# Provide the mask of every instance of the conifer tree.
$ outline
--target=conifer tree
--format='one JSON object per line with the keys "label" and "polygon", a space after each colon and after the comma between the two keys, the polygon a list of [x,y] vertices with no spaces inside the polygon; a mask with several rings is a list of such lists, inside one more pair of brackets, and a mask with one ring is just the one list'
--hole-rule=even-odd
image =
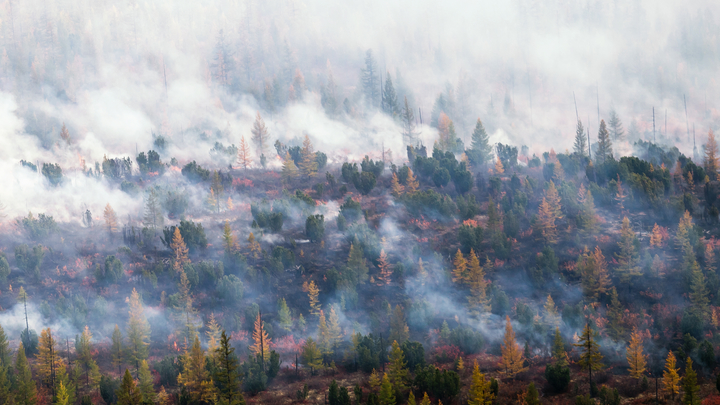
{"label": "conifer tree", "polygon": [[574,143],[573,148],[575,153],[581,156],[587,156],[587,144],[583,126],[579,119],[577,122],[576,134]]}
{"label": "conifer tree", "polygon": [[697,382],[697,375],[692,366],[693,363],[691,358],[687,357],[686,364],[685,375],[683,378],[682,386],[683,388],[683,404],[690,405],[700,405],[700,397],[699,393],[700,389]]}
{"label": "conifer tree", "polygon": [[382,110],[388,115],[395,117],[400,114],[400,109],[398,104],[397,97],[390,75],[388,71],[384,89],[382,93]]}
{"label": "conifer tree", "polygon": [[408,371],[403,352],[400,346],[396,340],[394,340],[391,346],[389,365],[389,371],[388,371],[390,380],[393,386],[396,391],[402,391],[406,389],[406,380],[408,377]]}
{"label": "conifer tree", "polygon": [[217,359],[217,369],[214,376],[214,380],[218,384],[219,396],[228,405],[245,405],[245,400],[241,388],[239,379],[237,358],[234,354],[235,349],[230,345],[228,337],[224,329],[221,334],[219,347],[216,350],[215,356]]}
{"label": "conifer tree", "polygon": [[411,194],[416,192],[419,188],[419,182],[415,176],[412,170],[409,167],[408,172],[408,177],[407,177],[405,189],[406,193]]}
{"label": "conifer tree", "polygon": [[250,348],[254,356],[260,355],[263,361],[267,362],[270,358],[270,346],[271,340],[268,335],[264,328],[264,324],[261,317],[259,312],[254,323],[253,340],[254,344]]}
{"label": "conifer tree", "polygon": [[301,155],[300,170],[303,176],[310,178],[316,175],[318,166],[315,153],[311,142],[308,135],[306,134],[303,142],[303,146],[301,150]]}
{"label": "conifer tree", "polygon": [[164,223],[164,219],[160,203],[157,192],[154,188],[151,188],[147,195],[145,205],[145,209],[143,221],[143,225],[153,230],[155,230],[162,227]]}
{"label": "conifer tree", "polygon": [[417,405],[415,397],[411,389],[408,396],[408,398],[407,405]]}
{"label": "conifer tree", "polygon": [[347,265],[348,275],[354,284],[364,284],[368,279],[368,272],[369,270],[364,257],[364,253],[360,243],[356,240],[355,242],[351,243],[350,250],[347,261]]}
{"label": "conifer tree", "polygon": [[636,329],[631,334],[631,339],[626,351],[626,356],[629,366],[629,373],[633,378],[640,379],[644,374],[646,370],[647,356],[643,354],[643,344],[642,337]]}
{"label": "conifer tree", "polygon": [[178,376],[178,383],[182,385],[194,403],[204,403],[211,402],[216,396],[215,388],[212,383],[212,380],[206,367],[206,357],[199,340],[196,334],[190,349],[185,351],[181,359],[183,370]]}
{"label": "conifer tree", "polygon": [[713,132],[711,128],[708,133],[707,141],[705,145],[703,145],[704,157],[703,163],[705,171],[711,180],[716,180],[719,167],[720,153],[718,149],[718,145]]}
{"label": "conifer tree", "polygon": [[641,275],[641,270],[637,263],[637,252],[636,247],[637,239],[630,225],[628,217],[624,217],[621,228],[620,242],[617,242],[621,252],[617,255],[619,266],[616,270],[622,283],[627,284],[633,278]]}
{"label": "conifer tree", "polygon": [[524,357],[519,345],[516,343],[515,336],[510,320],[509,316],[506,316],[505,334],[501,348],[502,356],[501,365],[504,374],[510,378],[514,378],[519,373],[528,369],[524,365]]}
{"label": "conifer tree", "polygon": [[396,401],[394,389],[392,384],[391,384],[387,374],[384,374],[382,379],[380,392],[379,397],[380,401],[380,405],[396,405]]}
{"label": "conifer tree", "polygon": [[322,359],[322,354],[315,341],[310,337],[306,341],[305,345],[303,345],[301,357],[301,361],[303,365],[311,370],[311,374],[313,374],[317,371],[323,369],[324,367]]}
{"label": "conifer tree", "polygon": [[379,285],[389,285],[391,281],[391,267],[388,261],[387,255],[383,249],[381,249],[381,253],[378,259],[378,266],[380,270],[380,274],[378,275],[378,279]]}
{"label": "conifer tree", "polygon": [[323,310],[320,310],[319,314],[318,323],[318,346],[322,353],[326,355],[332,354],[332,346],[330,334],[329,329],[327,323],[326,317]]}
{"label": "conifer tree", "polygon": [[611,139],[615,142],[623,140],[624,136],[624,131],[621,120],[614,109],[611,109],[610,114],[610,118],[608,124],[609,134],[611,135]]}
{"label": "conifer tree", "polygon": [[229,224],[229,220],[226,220],[224,225],[223,232],[223,242],[226,253],[231,253],[235,249],[236,243],[235,237],[232,232],[232,230]]}
{"label": "conifer tree", "polygon": [[35,382],[32,378],[32,372],[26,357],[24,348],[22,342],[20,342],[18,350],[15,365],[15,376],[13,386],[13,390],[16,394],[15,399],[18,405],[33,405],[37,403],[37,390]]}
{"label": "conifer tree", "polygon": [[178,273],[182,271],[184,264],[189,261],[188,256],[188,249],[184,241],[180,231],[179,227],[175,227],[171,244],[170,246],[174,253],[173,269]]}
{"label": "conifer tree", "polygon": [[260,256],[262,250],[260,244],[255,238],[254,234],[251,232],[248,237],[248,246],[253,258],[257,260]]}
{"label": "conifer tree", "polygon": [[554,210],[547,201],[545,197],[543,197],[539,210],[536,226],[540,237],[548,244],[553,244],[557,243],[557,233]]}
{"label": "conifer tree", "polygon": [[404,103],[403,108],[401,113],[403,128],[403,142],[407,145],[413,145],[416,140],[417,134],[415,131],[415,120],[414,116],[413,111],[410,107],[408,102],[407,97],[404,97]]}
{"label": "conifer tree", "polygon": [[555,220],[561,219],[563,217],[561,208],[561,199],[558,192],[554,182],[550,181],[546,190],[545,191],[545,197],[552,210]]}
{"label": "conifer tree", "polygon": [[466,274],[467,270],[467,261],[464,257],[459,248],[455,255],[454,264],[454,268],[452,272],[452,281],[455,283],[461,283],[469,276]]}
{"label": "conifer tree", "polygon": [[552,327],[558,327],[560,323],[561,319],[559,315],[558,311],[552,298],[550,294],[548,294],[544,308],[545,309],[544,320],[546,324]]}
{"label": "conifer tree", "polygon": [[409,339],[409,329],[405,319],[405,315],[402,307],[398,303],[394,309],[390,321],[390,340],[398,341],[399,343],[403,343]]}
{"label": "conifer tree", "polygon": [[138,379],[139,379],[139,389],[142,396],[143,401],[147,402],[154,403],[155,397],[156,396],[154,391],[153,378],[146,360],[142,360],[140,367]]}
{"label": "conifer tree", "polygon": [[380,89],[376,63],[371,49],[367,49],[365,57],[365,66],[361,72],[361,80],[363,92],[369,105],[373,107],[377,107],[380,101]]}
{"label": "conifer tree", "polygon": [[123,363],[124,357],[124,352],[122,340],[122,335],[119,327],[116,323],[111,339],[112,341],[111,349],[112,365],[118,367],[118,373],[120,373],[120,368]]}
{"label": "conifer tree", "polygon": [[[74,404],[76,399],[76,394],[78,382],[77,379],[77,372],[74,372],[75,376],[68,375],[68,371],[66,365],[63,361],[60,361],[58,367],[56,379],[58,386],[58,388],[61,383],[65,388],[65,392],[67,396],[68,400],[68,404]],[[56,399],[59,397],[59,387],[55,395]],[[95,364],[95,371],[99,376],[99,370]],[[76,366],[76,370],[80,368]],[[69,370],[72,372],[74,370]],[[97,379],[99,382],[99,377]]]}
{"label": "conifer tree", "polygon": [[709,307],[710,301],[707,287],[706,278],[699,266],[697,261],[693,260],[690,269],[691,278],[690,293],[690,299],[693,306],[692,310],[694,314],[704,320],[708,319],[709,313]]}
{"label": "conifer tree", "polygon": [[122,382],[116,393],[117,397],[117,405],[140,405],[142,400],[142,394],[138,389],[128,369],[126,369],[123,377]]}
{"label": "conifer tree", "polygon": [[310,308],[310,313],[314,315],[318,315],[320,310],[319,302],[318,298],[320,290],[313,279],[309,283],[305,282],[302,287],[303,291],[305,291],[308,295],[309,302]]}
{"label": "conifer tree", "polygon": [[4,368],[6,369],[12,366],[11,353],[8,338],[4,330],[0,324],[0,368]]}
{"label": "conifer tree", "polygon": [[328,335],[329,339],[330,347],[334,350],[342,338],[342,330],[339,323],[339,317],[335,309],[335,305],[331,305],[328,317]]}
{"label": "conifer tree", "polygon": [[404,186],[402,186],[399,182],[398,175],[395,173],[392,174],[391,192],[392,194],[395,198],[399,198],[403,194],[404,190]]}
{"label": "conifer tree", "polygon": [[612,140],[611,140],[604,120],[601,120],[598,135],[598,145],[595,158],[597,162],[604,163],[606,159],[612,156]]}
{"label": "conifer tree", "polygon": [[669,351],[666,361],[662,379],[663,385],[663,391],[667,396],[668,394],[674,399],[675,395],[679,394],[681,378],[678,373],[679,369],[680,368],[676,368],[676,358],[673,352]]}
{"label": "conifer tree", "polygon": [[139,371],[140,361],[147,359],[150,334],[150,326],[145,316],[143,307],[139,295],[134,288],[129,299],[129,318],[126,332],[127,340],[127,354],[129,360]]}
{"label": "conifer tree", "polygon": [[80,336],[78,344],[76,344],[76,348],[79,364],[84,367],[86,376],[86,385],[90,385],[91,373],[92,370],[98,367],[93,357],[94,348],[92,342],[93,337],[87,325]]}
{"label": "conifer tree", "polygon": [[471,138],[470,159],[473,164],[478,166],[483,165],[491,161],[492,157],[492,147],[489,142],[489,137],[480,119],[478,119]]}
{"label": "conifer tree", "polygon": [[58,385],[58,389],[56,394],[56,398],[54,402],[54,405],[68,405],[72,404],[68,401],[70,400],[68,392],[65,386],[61,380]]}
{"label": "conifer tree", "polygon": [[487,296],[487,290],[488,282],[485,278],[485,269],[480,265],[479,260],[473,249],[471,249],[470,256],[468,282],[470,289],[470,296],[468,297],[468,301],[471,313],[477,317],[489,310],[489,299]]}
{"label": "conifer tree", "polygon": [[115,212],[108,202],[104,210],[104,217],[106,229],[110,235],[116,233],[118,229],[117,218]]}
{"label": "conifer tree", "polygon": [[288,332],[292,330],[293,323],[290,312],[289,308],[284,297],[279,300],[279,305],[278,316],[280,327],[284,330]]}
{"label": "conifer tree", "polygon": [[261,116],[259,112],[257,112],[256,116],[251,133],[252,134],[251,141],[255,144],[256,150],[256,154],[259,156],[264,154],[266,150],[269,137],[268,131],[264,121]]}
{"label": "conifer tree", "polygon": [[605,294],[611,283],[607,270],[607,262],[599,247],[596,247],[593,253],[590,253],[587,248],[578,260],[577,267],[581,275],[581,281],[585,298],[590,302],[597,302],[602,294]]}
{"label": "conifer tree", "polygon": [[539,394],[535,386],[535,382],[531,382],[528,387],[525,397],[524,403],[527,405],[540,405],[541,403],[539,398]]}
{"label": "conifer tree", "polygon": [[[426,391],[422,400],[421,399],[420,405],[431,405],[431,402],[427,393]],[[490,403],[484,404],[486,403],[481,403],[484,405],[490,405]],[[473,405],[475,404],[470,404]]]}
{"label": "conifer tree", "polygon": [[245,140],[244,135],[240,137],[241,139],[237,154],[237,161],[243,168],[246,171],[248,167],[252,165],[252,158],[249,146]]}
{"label": "conifer tree", "polygon": [[496,174],[500,175],[504,173],[504,167],[500,159],[498,158],[497,157],[496,162],[494,168],[495,174]]}
{"label": "conifer tree", "polygon": [[54,337],[50,328],[47,328],[41,331],[38,348],[39,352],[37,357],[38,361],[38,373],[41,377],[41,381],[55,392],[56,386],[56,374],[59,363],[61,360],[58,354],[58,346],[57,341]]}
{"label": "conifer tree", "polygon": [[565,346],[561,335],[558,327],[556,327],[554,335],[553,347],[552,352],[555,363],[563,367],[567,366],[567,356],[565,350]]}
{"label": "conifer tree", "polygon": [[596,212],[593,197],[590,191],[585,188],[583,183],[581,185],[578,194],[577,202],[580,207],[580,213],[578,216],[578,226],[584,229],[589,230],[594,229],[596,222]]}
{"label": "conifer tree", "polygon": [[283,180],[287,183],[295,179],[298,175],[298,169],[288,151],[283,160],[282,174]]}
{"label": "conifer tree", "polygon": [[596,341],[598,335],[597,332],[593,331],[589,323],[586,323],[578,342],[573,345],[581,350],[580,359],[578,363],[582,369],[587,369],[589,374],[589,382],[592,387],[592,371],[596,371],[601,370],[604,366],[601,362],[603,357],[599,352],[600,347]]}
{"label": "conifer tree", "polygon": [[625,330],[622,324],[624,309],[619,300],[616,288],[612,287],[610,291],[610,299],[611,303],[607,313],[608,323],[608,335],[616,342],[622,339],[625,334]]}
{"label": "conifer tree", "polygon": [[650,246],[659,248],[662,247],[663,241],[663,239],[661,231],[659,226],[655,223],[651,234],[650,241]]}
{"label": "conifer tree", "polygon": [[[491,384],[490,380],[486,380],[485,375],[481,373],[477,361],[476,361],[474,365],[471,385],[468,394],[468,405],[491,405],[495,398],[490,386]],[[427,393],[425,393],[425,398],[427,398]]]}

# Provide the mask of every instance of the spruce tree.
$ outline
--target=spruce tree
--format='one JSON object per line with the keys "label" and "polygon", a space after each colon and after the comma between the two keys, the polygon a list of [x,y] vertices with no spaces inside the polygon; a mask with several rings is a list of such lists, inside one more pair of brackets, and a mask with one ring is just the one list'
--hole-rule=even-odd
{"label": "spruce tree", "polygon": [[365,56],[365,65],[361,72],[362,89],[366,99],[370,106],[377,107],[380,101],[380,91],[379,80],[377,72],[377,66],[371,49],[367,49]]}
{"label": "spruce tree", "polygon": [[688,405],[700,405],[700,396],[699,394],[700,388],[697,381],[697,375],[692,366],[693,363],[691,358],[687,357],[686,364],[685,375],[682,380],[683,393],[683,404]]}
{"label": "spruce tree", "polygon": [[388,71],[387,76],[382,94],[382,110],[388,115],[395,117],[400,114],[400,109],[398,105],[397,96],[390,75]]}
{"label": "spruce tree", "polygon": [[230,340],[223,329],[221,336],[219,346],[216,350],[216,357],[218,361],[217,368],[214,376],[214,380],[218,386],[219,392],[219,396],[229,405],[245,405],[245,400],[241,388],[238,371],[238,360],[234,353],[235,349],[229,343]]}
{"label": "spruce tree", "polygon": [[578,343],[574,344],[575,347],[578,347],[581,352],[580,359],[578,363],[583,369],[587,369],[589,374],[589,381],[591,387],[592,385],[592,371],[596,371],[601,370],[604,366],[601,362],[603,357],[599,352],[600,347],[596,341],[598,333],[592,330],[589,323],[587,322],[579,339]]}
{"label": "spruce tree", "polygon": [[611,109],[610,114],[610,118],[608,122],[608,126],[609,132],[613,141],[616,142],[620,141],[624,139],[624,131],[622,123],[619,117],[614,109]]}
{"label": "spruce tree", "polygon": [[489,141],[489,137],[480,119],[478,119],[471,138],[471,147],[469,151],[468,157],[471,163],[477,166],[483,165],[492,160],[492,147]]}
{"label": "spruce tree", "polygon": [[601,120],[600,126],[598,134],[598,145],[595,160],[600,163],[604,163],[606,160],[612,156],[612,140],[611,140],[604,120]]}
{"label": "spruce tree", "polygon": [[620,241],[618,244],[620,251],[620,253],[616,255],[620,266],[616,270],[620,279],[623,284],[628,285],[631,280],[641,275],[641,270],[637,263],[638,257],[636,245],[639,244],[637,238],[632,229],[628,218],[624,217],[621,227]]}
{"label": "spruce tree", "polygon": [[406,381],[408,377],[407,363],[405,361],[404,354],[397,341],[393,341],[391,347],[389,363],[389,369],[388,371],[390,380],[393,386],[396,391],[402,391],[407,388]]}
{"label": "spruce tree", "polygon": [[116,393],[117,397],[117,405],[141,405],[142,399],[142,394],[138,389],[128,369],[126,369],[123,377],[122,382]]}
{"label": "spruce tree", "polygon": [[403,128],[403,142],[407,145],[414,145],[416,141],[417,134],[415,130],[416,126],[413,111],[409,105],[407,97],[404,97],[404,104],[402,109],[401,116]]}
{"label": "spruce tree", "polygon": [[575,153],[581,156],[587,156],[587,143],[585,135],[583,125],[579,119],[577,122],[576,134],[573,148]]}

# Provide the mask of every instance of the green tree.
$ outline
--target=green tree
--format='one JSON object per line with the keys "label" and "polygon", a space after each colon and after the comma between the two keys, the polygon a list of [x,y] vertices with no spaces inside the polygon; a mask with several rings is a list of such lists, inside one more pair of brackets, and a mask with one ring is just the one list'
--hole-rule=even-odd
{"label": "green tree", "polygon": [[324,368],[322,360],[322,354],[314,340],[312,338],[308,338],[305,344],[302,349],[301,358],[301,362],[305,367],[310,369],[312,375],[318,370],[322,370]]}
{"label": "green tree", "polygon": [[581,156],[587,156],[587,144],[584,129],[582,124],[580,120],[577,121],[576,134],[573,148],[574,152]]}
{"label": "green tree", "polygon": [[382,95],[382,110],[387,114],[393,117],[397,117],[400,113],[400,109],[398,104],[397,97],[390,75],[388,71],[387,77]]}
{"label": "green tree", "polygon": [[561,335],[558,327],[556,327],[554,335],[554,339],[552,353],[556,364],[563,366],[567,366],[567,356],[565,350],[565,346]]}
{"label": "green tree", "polygon": [[624,217],[621,227],[621,238],[619,243],[620,253],[616,255],[620,266],[616,270],[622,283],[627,284],[634,278],[639,276],[642,274],[637,262],[638,262],[637,245],[639,245],[637,238],[632,229],[628,218]]}
{"label": "green tree", "polygon": [[63,382],[59,382],[55,402],[54,400],[54,405],[70,405],[69,398],[70,400],[69,395],[65,386]]}
{"label": "green tree", "polygon": [[150,326],[145,316],[143,306],[139,295],[134,288],[129,299],[129,316],[126,333],[127,339],[127,354],[129,361],[135,365],[137,372],[141,361],[147,359],[150,334]]}
{"label": "green tree", "polygon": [[155,395],[153,379],[152,375],[150,371],[149,366],[146,360],[142,360],[140,367],[139,374],[139,389],[142,395],[143,401],[153,403],[155,400]]}
{"label": "green tree", "polygon": [[287,305],[285,298],[280,298],[279,305],[278,316],[280,327],[284,330],[288,332],[292,331],[293,322],[291,316],[290,311]]}
{"label": "green tree", "polygon": [[310,241],[315,242],[321,241],[323,239],[325,230],[324,225],[324,216],[320,214],[316,215],[311,215],[307,217],[305,227],[305,231],[306,235]]}
{"label": "green tree", "polygon": [[397,341],[393,341],[391,347],[389,363],[389,377],[396,391],[402,391],[406,389],[406,380],[408,376],[408,371],[403,352]]}
{"label": "green tree", "polygon": [[596,153],[596,161],[601,163],[605,162],[607,158],[612,157],[612,140],[611,140],[604,120],[601,120],[598,135],[598,145]]}
{"label": "green tree", "polygon": [[182,385],[192,400],[196,403],[210,402],[215,395],[215,390],[209,372],[206,367],[206,356],[200,344],[199,337],[195,335],[192,345],[183,355],[181,359],[183,370],[178,376],[178,383]]}
{"label": "green tree", "polygon": [[12,367],[11,352],[9,346],[9,342],[6,334],[4,330],[0,324],[0,367],[7,368]]}
{"label": "green tree", "polygon": [[692,366],[693,363],[691,358],[687,357],[686,364],[685,375],[682,380],[682,385],[684,394],[683,397],[683,404],[690,405],[700,405],[700,397],[699,393],[700,389],[697,382],[697,375]]}
{"label": "green tree", "polygon": [[709,307],[710,301],[707,287],[706,278],[699,266],[697,262],[693,259],[690,272],[691,274],[690,300],[692,304],[692,312],[701,319],[706,320],[710,312]]}
{"label": "green tree", "polygon": [[111,351],[112,365],[118,367],[118,371],[120,374],[120,368],[123,363],[124,359],[124,355],[123,342],[122,334],[118,325],[116,324],[113,332],[111,340],[112,340]]}
{"label": "green tree", "polygon": [[15,375],[14,379],[13,390],[16,394],[15,398],[18,404],[19,405],[34,405],[37,401],[37,391],[35,382],[32,378],[32,371],[25,355],[25,351],[22,343],[20,343],[17,354],[15,365]]}
{"label": "green tree", "polygon": [[143,225],[155,231],[156,230],[163,227],[164,223],[164,219],[160,202],[158,197],[157,192],[154,188],[151,188],[147,195],[145,203],[145,210],[143,220]]}
{"label": "green tree", "polygon": [[528,405],[540,405],[541,403],[539,398],[539,394],[535,386],[534,382],[531,382],[528,387],[528,389],[525,398],[525,404]]}
{"label": "green tree", "polygon": [[600,353],[600,346],[596,341],[598,334],[590,328],[590,323],[586,323],[578,342],[574,346],[579,348],[581,352],[580,359],[578,363],[583,369],[587,369],[589,374],[589,381],[592,387],[592,371],[601,370],[604,366],[601,362],[603,357]]}
{"label": "green tree", "polygon": [[622,122],[614,109],[611,109],[609,116],[610,116],[608,123],[609,134],[611,135],[612,140],[616,142],[624,139],[624,131]]}
{"label": "green tree", "polygon": [[353,284],[364,284],[368,278],[368,267],[365,260],[362,247],[356,240],[354,243],[351,243],[347,264],[348,275]]}
{"label": "green tree", "polygon": [[488,162],[492,159],[492,147],[489,141],[489,137],[480,119],[477,119],[476,125],[472,134],[471,147],[467,156],[470,160],[470,162],[477,166],[486,164]]}
{"label": "green tree", "polygon": [[384,374],[382,379],[380,391],[379,396],[380,401],[380,405],[395,405],[396,403],[395,393],[392,384],[391,384],[387,374]]}
{"label": "green tree", "polygon": [[118,405],[141,405],[142,399],[142,394],[138,389],[128,369],[126,369],[123,377],[122,382],[116,393]]}
{"label": "green tree", "polygon": [[405,320],[405,315],[403,309],[400,305],[396,305],[393,311],[390,321],[390,340],[397,341],[401,344],[409,339],[409,329],[407,324]]}
{"label": "green tree", "polygon": [[415,120],[412,108],[409,105],[407,97],[404,97],[404,104],[401,115],[403,127],[403,142],[407,145],[413,145],[416,140],[417,134],[415,130],[416,129]]}
{"label": "green tree", "polygon": [[218,361],[217,368],[214,378],[218,388],[220,398],[228,405],[245,405],[245,400],[242,393],[239,379],[237,358],[234,354],[234,348],[230,345],[228,336],[223,329],[221,336],[219,346],[216,350],[216,357]]}
{"label": "green tree", "polygon": [[377,72],[377,66],[371,49],[367,49],[365,57],[365,66],[361,72],[361,79],[363,92],[367,101],[370,106],[377,107],[380,101],[380,91],[379,80]]}
{"label": "green tree", "polygon": [[607,317],[609,322],[608,327],[608,335],[616,342],[622,340],[625,334],[625,329],[622,324],[624,309],[619,300],[616,288],[612,287],[610,294],[610,299],[611,303],[608,309]]}

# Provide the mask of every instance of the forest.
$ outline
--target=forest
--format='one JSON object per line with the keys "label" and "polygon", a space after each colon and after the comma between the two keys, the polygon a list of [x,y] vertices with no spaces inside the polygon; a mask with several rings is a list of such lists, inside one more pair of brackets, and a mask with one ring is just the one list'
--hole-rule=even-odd
{"label": "forest", "polygon": [[16,405],[193,405],[304,404],[355,405],[720,404],[720,306],[720,149],[714,133],[720,126],[720,110],[714,107],[720,58],[715,3],[633,1],[621,3],[512,0],[506,4],[449,2],[447,9],[404,1],[345,6],[325,1],[212,1],[197,5],[170,1],[4,0],[0,8],[0,403]]}

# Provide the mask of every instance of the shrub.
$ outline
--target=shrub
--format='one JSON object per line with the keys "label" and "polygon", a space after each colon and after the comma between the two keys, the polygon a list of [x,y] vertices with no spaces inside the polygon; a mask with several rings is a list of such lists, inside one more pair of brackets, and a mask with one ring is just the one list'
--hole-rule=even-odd
{"label": "shrub", "polygon": [[192,161],[184,166],[181,171],[182,175],[192,182],[197,183],[209,180],[210,175],[210,171],[203,168],[194,161]]}
{"label": "shrub", "polygon": [[340,215],[345,219],[351,222],[354,222],[358,220],[362,214],[361,204],[349,197],[347,197],[344,203],[340,207]]}
{"label": "shrub", "polygon": [[[195,223],[192,221],[181,220],[179,228],[180,229],[180,233],[186,245],[191,253],[192,253],[200,249],[204,250],[208,244],[204,229],[201,223]],[[164,227],[162,241],[169,249],[170,247],[176,226]]]}
{"label": "shrub", "polygon": [[41,171],[43,176],[49,181],[52,186],[58,186],[62,181],[63,176],[61,167],[57,164],[43,163],[42,169]]}
{"label": "shrub", "polygon": [[311,242],[317,242],[321,240],[324,236],[324,215],[309,215],[306,220],[306,235]]}
{"label": "shrub", "polygon": [[441,370],[431,365],[417,372],[414,383],[419,392],[426,392],[430,395],[442,401],[447,401],[459,393],[460,387],[460,379],[456,372],[448,370]]}
{"label": "shrub", "polygon": [[468,327],[459,327],[451,330],[449,341],[454,345],[458,347],[460,351],[466,354],[472,354],[479,353],[482,349],[485,343],[483,337],[479,332],[475,331]]}
{"label": "shrub", "polygon": [[241,280],[234,275],[225,275],[217,282],[216,290],[219,298],[223,299],[228,302],[233,303],[242,299],[244,292],[244,286]]}

